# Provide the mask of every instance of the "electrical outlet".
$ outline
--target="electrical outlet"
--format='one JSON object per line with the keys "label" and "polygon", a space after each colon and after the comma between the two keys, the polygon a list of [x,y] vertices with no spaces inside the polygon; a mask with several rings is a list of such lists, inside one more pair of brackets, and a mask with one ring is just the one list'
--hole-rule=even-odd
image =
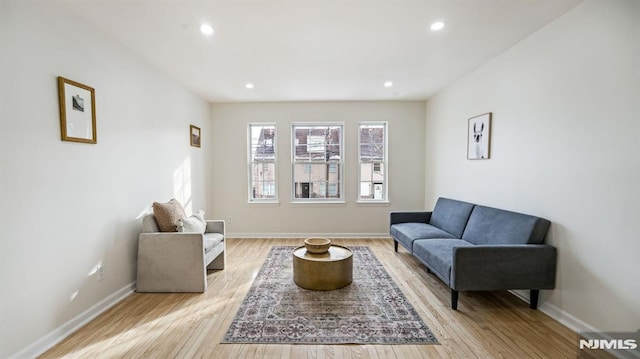
{"label": "electrical outlet", "polygon": [[233,221],[233,220],[232,216],[229,216],[227,222],[232,223]]}
{"label": "electrical outlet", "polygon": [[104,267],[102,264],[98,266],[97,271],[98,277],[98,281],[102,281],[104,278]]}

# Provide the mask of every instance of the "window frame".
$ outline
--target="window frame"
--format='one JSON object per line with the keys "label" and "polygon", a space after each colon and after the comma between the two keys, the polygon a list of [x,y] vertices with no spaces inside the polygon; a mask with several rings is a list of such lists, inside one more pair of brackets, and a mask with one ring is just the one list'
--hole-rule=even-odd
{"label": "window frame", "polygon": [[[278,138],[279,136],[276,122],[251,122],[247,124],[247,167],[248,185],[247,187],[248,203],[279,203],[278,178],[278,163],[277,159],[278,155]],[[274,138],[273,142],[274,154],[273,160],[257,161],[253,161],[253,155],[252,128],[256,127],[273,127],[274,133]],[[252,168],[254,163],[261,164],[263,167],[267,164],[273,164],[274,170],[273,180],[274,186],[274,193],[273,198],[255,198],[253,191],[253,184]],[[264,182],[262,184],[264,187]]]}
{"label": "window frame", "polygon": [[[357,203],[389,203],[389,162],[388,158],[389,136],[389,128],[388,121],[360,121],[358,124],[358,145],[357,143],[358,150],[357,193]],[[384,153],[381,161],[363,161],[361,151],[362,147],[361,138],[361,131],[363,126],[383,126],[383,149]],[[362,167],[363,163],[372,163],[372,168],[371,170],[373,174],[375,164],[382,163],[383,175],[383,195],[381,199],[367,198],[361,198],[362,172]],[[372,187],[371,191],[375,191]]]}
{"label": "window frame", "polygon": [[[344,169],[345,157],[344,143],[345,139],[345,124],[342,122],[329,121],[325,122],[291,122],[291,152],[291,177],[290,181],[291,187],[291,204],[308,204],[345,203]],[[340,127],[339,141],[340,161],[333,160],[317,161],[310,160],[306,161],[296,160],[296,127],[322,127],[326,128],[335,127]],[[339,185],[340,198],[296,198],[296,179],[295,174],[296,165],[305,165],[305,171],[309,165],[313,166],[313,164],[326,164],[328,169],[335,164],[336,171],[339,175],[339,180],[331,183],[327,179],[324,186],[327,196],[332,185]],[[307,183],[311,184],[311,182],[299,182],[302,183]]]}

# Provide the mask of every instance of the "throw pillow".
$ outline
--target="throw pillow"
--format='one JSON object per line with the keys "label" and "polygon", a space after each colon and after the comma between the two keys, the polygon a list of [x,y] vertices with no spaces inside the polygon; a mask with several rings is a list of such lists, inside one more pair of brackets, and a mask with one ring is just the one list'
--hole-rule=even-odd
{"label": "throw pillow", "polygon": [[200,233],[204,233],[206,229],[206,222],[204,218],[204,211],[200,210],[193,215],[193,216],[176,220],[175,224],[178,232]]}
{"label": "throw pillow", "polygon": [[175,225],[175,221],[182,218],[186,217],[184,210],[180,202],[175,199],[171,199],[168,203],[163,203],[153,202],[153,209],[155,218],[158,224],[158,226],[161,232],[176,232],[177,230]]}

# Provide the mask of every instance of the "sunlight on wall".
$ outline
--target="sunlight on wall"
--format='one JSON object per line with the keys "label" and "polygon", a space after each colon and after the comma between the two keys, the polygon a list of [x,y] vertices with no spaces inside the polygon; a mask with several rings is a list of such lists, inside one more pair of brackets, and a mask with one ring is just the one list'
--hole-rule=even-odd
{"label": "sunlight on wall", "polygon": [[153,212],[153,209],[151,205],[147,205],[135,218],[137,220],[143,218],[145,215],[154,213]]}
{"label": "sunlight on wall", "polygon": [[192,195],[191,172],[191,160],[188,156],[174,172],[173,178],[174,186],[174,196],[183,206],[187,215],[190,216],[192,213]]}
{"label": "sunlight on wall", "polygon": [[98,272],[102,266],[103,265],[102,261],[99,261],[90,271],[88,274],[88,276],[92,276],[98,273]]}
{"label": "sunlight on wall", "polygon": [[[102,280],[102,277],[104,273],[103,270],[103,262],[101,259],[99,262],[95,264],[87,274],[87,278],[88,277],[98,276],[98,280]],[[74,301],[77,296],[78,296],[80,289],[79,289],[75,291],[70,295],[70,302]]]}

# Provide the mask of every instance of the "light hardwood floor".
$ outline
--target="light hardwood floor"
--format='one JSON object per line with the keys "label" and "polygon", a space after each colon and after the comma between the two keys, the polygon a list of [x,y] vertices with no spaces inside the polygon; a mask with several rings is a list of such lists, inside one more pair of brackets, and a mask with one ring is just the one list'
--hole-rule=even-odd
{"label": "light hardwood floor", "polygon": [[527,304],[507,292],[460,292],[458,311],[450,310],[450,291],[434,274],[427,274],[424,266],[403,249],[395,254],[392,241],[388,239],[336,239],[334,243],[344,245],[365,245],[371,248],[439,341],[440,345],[278,345],[219,344],[223,337],[271,247],[277,245],[300,245],[303,240],[283,239],[229,239],[227,243],[227,268],[221,271],[208,271],[208,290],[202,294],[162,294],[134,293],[92,321],[41,356],[43,358],[319,358],[521,358],[576,358],[577,334],[539,311],[530,310]]}

